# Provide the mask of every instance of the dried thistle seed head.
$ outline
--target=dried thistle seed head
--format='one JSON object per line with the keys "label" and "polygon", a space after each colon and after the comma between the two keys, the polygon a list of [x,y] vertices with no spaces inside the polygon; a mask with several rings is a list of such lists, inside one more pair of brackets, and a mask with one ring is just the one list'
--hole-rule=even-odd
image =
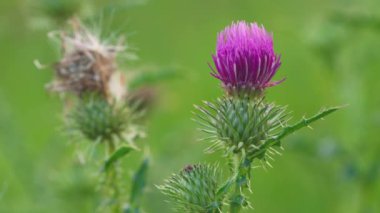
{"label": "dried thistle seed head", "polygon": [[[80,23],[76,18],[71,21],[71,30],[59,32],[62,51],[62,58],[54,65],[55,73],[55,79],[47,87],[49,90],[57,92],[72,92],[80,96],[86,93],[90,92],[99,94],[107,98],[113,98],[110,90],[113,75],[118,71],[116,59],[119,53],[123,52],[125,48],[121,41],[116,44],[109,44],[105,41],[102,41],[99,36],[92,32]],[[126,82],[120,82],[124,84]]]}
{"label": "dried thistle seed head", "polygon": [[80,100],[70,113],[68,117],[68,122],[69,128],[75,132],[79,132],[83,136],[88,139],[92,141],[101,140],[99,141],[110,140],[122,137],[127,130],[131,121],[133,120],[133,115],[128,107],[117,104],[111,104],[109,103],[101,97],[92,95],[90,95]]}
{"label": "dried thistle seed head", "polygon": [[265,143],[276,134],[283,124],[287,115],[285,112],[285,108],[266,103],[261,99],[240,98],[224,97],[226,98],[219,99],[214,103],[205,102],[205,106],[201,107],[197,106],[199,113],[196,114],[199,122],[203,128],[202,130],[209,134],[213,145],[209,148],[209,152],[219,148],[226,148],[227,151],[235,153],[245,152],[246,153],[252,154],[258,151],[262,152],[262,149],[266,149],[267,147]]}
{"label": "dried thistle seed head", "polygon": [[222,203],[223,196],[218,195],[219,183],[219,175],[218,168],[215,166],[200,164],[188,165],[178,174],[173,174],[170,178],[165,181],[165,184],[157,187],[176,205],[176,210],[179,212],[198,213],[221,212],[220,208]]}

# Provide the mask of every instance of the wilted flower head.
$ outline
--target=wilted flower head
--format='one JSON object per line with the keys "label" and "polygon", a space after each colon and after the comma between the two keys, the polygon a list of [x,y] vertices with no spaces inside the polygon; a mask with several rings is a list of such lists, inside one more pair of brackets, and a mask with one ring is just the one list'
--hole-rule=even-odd
{"label": "wilted flower head", "polygon": [[[56,76],[53,82],[47,86],[49,90],[57,92],[72,92],[81,96],[82,94],[90,92],[100,94],[107,98],[109,98],[114,95],[114,87],[120,87],[125,88],[123,78],[117,70],[117,65],[116,58],[119,53],[125,50],[125,46],[122,44],[122,40],[116,44],[109,44],[99,38],[99,36],[89,30],[76,19],[71,20],[72,28],[70,31],[63,31],[59,33],[62,51],[62,57],[54,66]],[[114,74],[120,80],[115,80]],[[113,84],[119,84],[122,86],[116,86]],[[120,96],[118,93],[116,96]]]}
{"label": "wilted flower head", "polygon": [[173,175],[161,186],[157,187],[176,204],[178,212],[198,213],[221,212],[220,206],[222,205],[222,201],[224,197],[224,194],[218,192],[219,187],[218,178],[219,174],[216,166],[198,164],[194,165],[188,165],[178,174]]}
{"label": "wilted flower head", "polygon": [[217,41],[216,52],[213,56],[213,60],[215,64],[216,71],[213,69],[212,75],[221,81],[228,94],[240,94],[242,93],[250,95],[259,93],[260,94],[265,88],[279,84],[282,81],[276,82],[271,82],[272,77],[274,76],[281,64],[280,60],[280,56],[275,53],[273,47],[273,41],[272,34],[268,33],[263,27],[259,27],[257,23],[247,23],[241,20],[240,22],[234,23],[219,33]]}

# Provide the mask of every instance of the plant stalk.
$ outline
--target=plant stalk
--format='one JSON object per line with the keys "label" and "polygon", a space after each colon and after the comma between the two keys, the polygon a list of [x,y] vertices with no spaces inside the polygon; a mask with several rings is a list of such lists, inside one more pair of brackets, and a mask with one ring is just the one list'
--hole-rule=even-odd
{"label": "plant stalk", "polygon": [[235,189],[233,194],[230,199],[230,213],[239,213],[243,207],[247,206],[248,204],[244,194],[245,189],[249,189],[250,177],[250,172],[252,160],[248,158],[245,157],[239,161],[239,164],[236,170],[235,179]]}
{"label": "plant stalk", "polygon": [[[121,212],[120,200],[119,199],[120,194],[118,184],[118,164],[114,163],[109,170],[106,175],[106,183],[105,181],[106,186],[105,190],[106,190],[110,200],[110,206],[111,212],[113,212],[117,213]],[[108,140],[107,143],[108,152],[108,156],[110,156],[115,152],[116,148],[115,144],[112,140]]]}

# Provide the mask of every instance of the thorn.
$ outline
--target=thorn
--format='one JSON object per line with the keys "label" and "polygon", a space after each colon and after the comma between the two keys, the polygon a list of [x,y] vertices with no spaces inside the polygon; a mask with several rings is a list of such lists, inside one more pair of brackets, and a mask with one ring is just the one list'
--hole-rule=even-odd
{"label": "thorn", "polygon": [[307,127],[312,130],[313,130],[313,129],[309,124]]}
{"label": "thorn", "polygon": [[40,70],[43,69],[47,68],[49,66],[45,65],[42,65],[39,60],[35,59],[33,62],[33,63],[36,67],[36,68]]}
{"label": "thorn", "polygon": [[248,180],[247,187],[249,192],[252,193],[253,193],[252,189],[251,188],[251,182],[252,181]]}
{"label": "thorn", "polygon": [[255,150],[259,150],[261,148],[253,144],[252,144],[249,146],[255,149]]}
{"label": "thorn", "polygon": [[267,149],[268,153],[274,155],[275,154],[271,149]]}
{"label": "thorn", "polygon": [[273,166],[268,162],[270,161],[265,161],[266,163],[269,167],[273,168]]}
{"label": "thorn", "polygon": [[266,155],[270,160],[275,161],[275,159],[269,155]]}
{"label": "thorn", "polygon": [[279,155],[282,156],[282,153],[278,151],[272,147],[269,148],[269,149]]}
{"label": "thorn", "polygon": [[264,161],[260,161],[261,167],[265,170],[263,171],[268,172],[267,168],[266,167],[263,162]]}

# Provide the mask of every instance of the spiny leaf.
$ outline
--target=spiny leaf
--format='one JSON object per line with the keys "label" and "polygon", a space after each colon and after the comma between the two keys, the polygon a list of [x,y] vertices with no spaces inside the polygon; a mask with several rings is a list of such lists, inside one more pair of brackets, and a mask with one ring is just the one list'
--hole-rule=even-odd
{"label": "spiny leaf", "polygon": [[297,123],[293,125],[285,127],[281,133],[277,136],[277,140],[280,140],[290,134],[304,127],[308,126],[312,123],[319,120],[336,111],[342,108],[341,106],[337,107],[332,107],[321,111],[315,115],[309,118],[304,118],[302,119]]}
{"label": "spiny leaf", "polygon": [[252,159],[259,157],[264,155],[266,150],[270,147],[274,146],[279,145],[281,144],[281,140],[290,134],[304,127],[308,126],[312,123],[319,120],[336,111],[344,107],[340,106],[337,106],[339,107],[332,107],[321,111],[315,115],[309,118],[304,118],[300,120],[300,121],[293,125],[284,127],[282,131],[276,136],[273,137],[267,141],[266,141],[264,146],[261,150],[254,153],[249,157]]}
{"label": "spiny leaf", "polygon": [[110,167],[118,160],[126,155],[133,150],[131,147],[123,146],[118,149],[105,161],[103,171],[107,172]]}
{"label": "spiny leaf", "polygon": [[134,174],[132,182],[132,186],[131,193],[130,202],[132,206],[136,206],[136,203],[140,197],[146,184],[147,174],[147,172],[149,164],[149,159],[147,158],[145,158],[143,162],[140,166],[137,172]]}

